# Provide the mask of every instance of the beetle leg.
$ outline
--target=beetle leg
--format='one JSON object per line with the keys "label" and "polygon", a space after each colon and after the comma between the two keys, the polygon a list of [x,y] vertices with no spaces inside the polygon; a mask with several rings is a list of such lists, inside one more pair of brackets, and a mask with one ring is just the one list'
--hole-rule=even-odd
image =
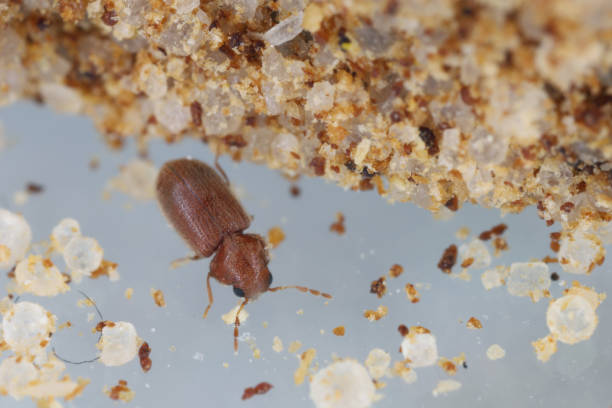
{"label": "beetle leg", "polygon": [[238,338],[239,330],[238,328],[240,324],[239,315],[239,313],[243,310],[244,306],[248,303],[248,299],[245,299],[240,306],[237,312],[235,317],[234,338],[234,351],[237,352],[238,350]]}
{"label": "beetle leg", "polygon": [[228,177],[220,165],[218,159],[219,159],[219,155],[217,154],[215,157],[215,167],[223,177],[225,181],[226,185],[230,186],[230,182]]}
{"label": "beetle leg", "polygon": [[203,315],[204,320],[205,319],[213,303],[213,296],[211,288],[210,281],[211,273],[209,272],[207,276],[206,282],[207,286],[207,290],[209,302],[207,306]]}
{"label": "beetle leg", "polygon": [[203,256],[196,254],[194,255],[180,258],[175,260],[171,262],[170,267],[170,269],[175,269],[184,265],[191,261],[193,261],[198,260],[203,258]]}

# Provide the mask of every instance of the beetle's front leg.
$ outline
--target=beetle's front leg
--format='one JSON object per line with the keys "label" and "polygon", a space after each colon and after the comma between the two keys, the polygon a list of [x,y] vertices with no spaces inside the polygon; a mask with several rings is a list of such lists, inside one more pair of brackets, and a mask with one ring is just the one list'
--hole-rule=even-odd
{"label": "beetle's front leg", "polygon": [[175,260],[171,262],[170,267],[170,269],[175,269],[184,265],[192,261],[195,261],[203,258],[204,257],[198,254],[193,254],[195,255],[180,258]]}

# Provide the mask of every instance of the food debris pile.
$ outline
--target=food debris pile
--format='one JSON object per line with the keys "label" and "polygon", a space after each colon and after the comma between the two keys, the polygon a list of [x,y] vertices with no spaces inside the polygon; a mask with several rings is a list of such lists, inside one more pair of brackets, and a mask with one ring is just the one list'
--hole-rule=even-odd
{"label": "food debris pile", "polygon": [[[163,138],[171,143],[187,136],[207,141],[216,152],[270,165],[293,177],[299,174],[323,177],[356,190],[374,189],[392,201],[411,201],[434,212],[454,212],[467,200],[513,213],[533,204],[547,223],[559,222],[565,231],[573,231],[581,221],[587,234],[607,234],[612,208],[610,129],[612,108],[609,75],[612,63],[606,42],[611,30],[609,1],[594,0],[575,8],[569,0],[494,2],[417,2],[349,0],[324,2],[279,0],[207,1],[96,0],[83,2],[47,1],[5,2],[0,9],[0,106],[27,97],[47,104],[62,112],[88,114],[111,147],[119,148],[132,136],[144,152],[149,138]],[[155,171],[143,161],[124,171],[134,178]],[[130,192],[140,199],[149,197],[151,188]],[[117,179],[112,187],[124,191],[124,183]]]}

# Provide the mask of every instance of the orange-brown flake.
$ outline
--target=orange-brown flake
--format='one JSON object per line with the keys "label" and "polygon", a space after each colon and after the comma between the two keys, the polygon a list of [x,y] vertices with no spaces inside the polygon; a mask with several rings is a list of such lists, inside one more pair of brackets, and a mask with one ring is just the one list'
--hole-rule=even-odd
{"label": "orange-brown flake", "polygon": [[163,292],[160,290],[151,289],[151,294],[154,300],[155,304],[159,307],[164,307],[167,305],[166,304]]}
{"label": "orange-brown flake", "polygon": [[278,245],[284,241],[285,237],[284,231],[280,227],[276,226],[271,228],[268,231],[268,241],[270,245],[272,248],[276,248]]}
{"label": "orange-brown flake", "polygon": [[336,215],[336,221],[330,225],[330,231],[335,232],[340,235],[343,235],[345,232],[345,223],[344,225],[345,219],[343,213],[339,212]]}
{"label": "orange-brown flake", "polygon": [[242,396],[242,400],[245,400],[250,398],[254,396],[255,395],[261,395],[265,394],[274,386],[266,382],[262,382],[253,387],[249,387],[245,389]]}
{"label": "orange-brown flake", "polygon": [[376,294],[378,298],[382,298],[386,292],[387,288],[386,287],[386,279],[384,276],[372,282],[370,286],[370,293],[372,293]]}
{"label": "orange-brown flake", "polygon": [[456,374],[457,370],[457,366],[454,362],[443,357],[442,356],[438,362],[438,364],[447,374],[452,376]]}
{"label": "orange-brown flake", "polygon": [[476,318],[471,316],[467,322],[466,326],[471,329],[480,329],[483,327],[481,322]]}
{"label": "orange-brown flake", "polygon": [[121,400],[125,402],[131,401],[134,395],[133,391],[127,386],[127,381],[123,380],[119,380],[117,385],[113,386],[108,394],[109,397],[114,400]]}
{"label": "orange-brown flake", "polygon": [[46,258],[42,260],[42,265],[46,268],[50,268],[54,266],[53,262],[50,259]]}
{"label": "orange-brown flake", "polygon": [[393,277],[394,278],[398,277],[403,273],[404,269],[401,265],[397,264],[393,264],[395,265],[392,265],[389,271],[389,276]]}
{"label": "orange-brown flake", "polygon": [[575,205],[571,202],[566,202],[560,206],[560,209],[565,212],[568,213],[572,211]]}
{"label": "orange-brown flake", "polygon": [[400,334],[404,337],[409,334],[409,329],[404,324],[400,324],[397,329]]}
{"label": "orange-brown flake", "polygon": [[509,250],[509,246],[505,238],[501,237],[496,237],[493,241],[493,245],[495,249],[495,255],[498,256],[503,251]]}
{"label": "orange-brown flake", "polygon": [[462,262],[461,267],[466,268],[472,265],[474,261],[474,258],[472,257],[468,257],[470,258],[467,258]]}
{"label": "orange-brown flake", "polygon": [[26,184],[26,191],[30,194],[35,194],[42,193],[44,190],[44,186],[40,184],[32,182],[30,182]]}
{"label": "orange-brown flake", "polygon": [[453,244],[446,248],[438,264],[438,268],[442,270],[445,273],[450,274],[454,265],[455,265],[457,258],[457,251],[458,253],[457,246]]}
{"label": "orange-brown flake", "polygon": [[337,326],[339,327],[335,327],[332,331],[334,335],[339,336],[344,336],[345,334],[345,327],[343,326]]}
{"label": "orange-brown flake", "polygon": [[388,312],[388,308],[385,306],[380,305],[376,310],[366,310],[364,313],[364,317],[366,318],[370,321],[379,320],[385,316],[386,316]]}
{"label": "orange-brown flake", "polygon": [[479,239],[485,241],[489,240],[494,236],[499,236],[503,234],[506,230],[507,229],[507,225],[502,223],[492,227],[491,229],[484,231],[479,235]]}
{"label": "orange-brown flake", "polygon": [[104,327],[114,327],[115,325],[115,323],[111,321],[108,321],[104,320],[106,321],[101,321],[96,325],[95,330],[97,332],[101,332]]}
{"label": "orange-brown flake", "polygon": [[407,296],[412,303],[418,303],[420,300],[420,295],[418,291],[413,284],[409,283],[407,283],[405,287],[405,291],[407,295]]}
{"label": "orange-brown flake", "polygon": [[96,270],[91,273],[90,278],[92,279],[96,279],[102,276],[106,276],[110,277],[111,272],[117,268],[118,264],[116,263],[105,260],[102,260],[101,264],[100,265]]}
{"label": "orange-brown flake", "polygon": [[140,364],[143,371],[144,372],[148,372],[151,368],[152,364],[152,360],[150,358],[151,349],[147,342],[143,342],[143,343],[139,349],[139,352],[138,352]]}

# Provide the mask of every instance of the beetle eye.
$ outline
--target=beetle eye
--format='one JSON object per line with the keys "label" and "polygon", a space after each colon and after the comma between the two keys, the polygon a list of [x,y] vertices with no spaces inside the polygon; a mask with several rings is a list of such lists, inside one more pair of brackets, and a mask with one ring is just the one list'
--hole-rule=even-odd
{"label": "beetle eye", "polygon": [[273,277],[270,273],[269,275],[268,282],[268,286],[271,286],[273,279]]}
{"label": "beetle eye", "polygon": [[234,294],[239,297],[245,297],[244,291],[241,289],[235,286],[234,285],[233,290]]}

